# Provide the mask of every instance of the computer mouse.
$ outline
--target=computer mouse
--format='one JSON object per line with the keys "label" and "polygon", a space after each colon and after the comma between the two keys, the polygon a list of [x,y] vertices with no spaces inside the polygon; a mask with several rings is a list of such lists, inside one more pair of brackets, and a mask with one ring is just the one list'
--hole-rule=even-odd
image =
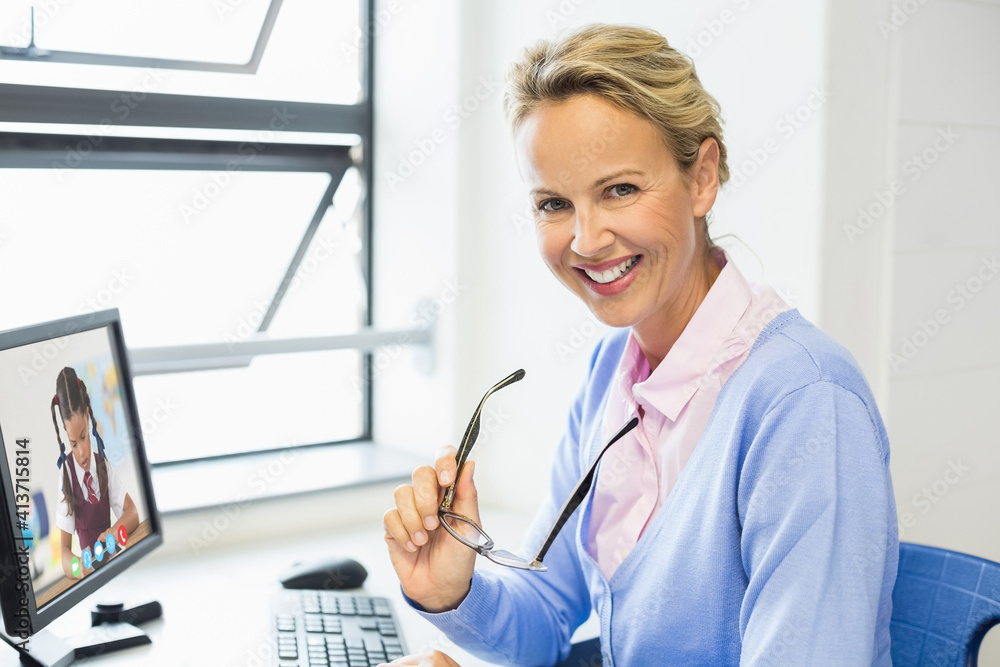
{"label": "computer mouse", "polygon": [[367,576],[367,571],[361,564],[351,558],[327,558],[297,563],[281,575],[280,580],[285,588],[294,589],[337,590],[358,588],[363,584]]}

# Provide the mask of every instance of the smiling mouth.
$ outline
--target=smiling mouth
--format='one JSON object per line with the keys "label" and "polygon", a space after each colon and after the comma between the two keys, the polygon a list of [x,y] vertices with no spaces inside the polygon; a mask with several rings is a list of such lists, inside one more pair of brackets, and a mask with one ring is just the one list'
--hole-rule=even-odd
{"label": "smiling mouth", "polygon": [[585,269],[581,269],[591,280],[599,284],[607,284],[612,282],[631,272],[632,269],[636,264],[641,256],[637,255],[625,260],[617,266],[602,272],[597,272]]}

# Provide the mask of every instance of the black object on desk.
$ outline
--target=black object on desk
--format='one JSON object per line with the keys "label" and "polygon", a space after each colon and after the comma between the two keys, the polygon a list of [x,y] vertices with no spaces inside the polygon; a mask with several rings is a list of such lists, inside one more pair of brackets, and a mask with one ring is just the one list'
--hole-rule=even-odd
{"label": "black object on desk", "polygon": [[341,590],[358,588],[362,586],[368,574],[365,568],[355,560],[347,558],[329,558],[301,563],[297,563],[279,577],[283,587],[291,589],[330,590]]}
{"label": "black object on desk", "polygon": [[158,601],[154,601],[127,608],[121,603],[98,603],[91,611],[91,626],[97,626],[103,624],[125,623],[134,625],[138,625],[162,616],[162,606]]}

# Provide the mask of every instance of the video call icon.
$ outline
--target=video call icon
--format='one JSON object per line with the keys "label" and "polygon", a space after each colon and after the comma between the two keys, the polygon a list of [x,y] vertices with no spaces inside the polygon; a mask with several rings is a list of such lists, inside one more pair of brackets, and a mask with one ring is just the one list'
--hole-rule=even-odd
{"label": "video call icon", "polygon": [[94,556],[98,562],[103,561],[104,551],[104,547],[102,542],[99,540],[95,543],[94,550]]}
{"label": "video call icon", "polygon": [[82,557],[81,555],[82,563],[84,569],[88,570],[92,569],[93,563],[93,559],[92,554],[89,548],[84,548],[82,551]]}
{"label": "video call icon", "polygon": [[78,577],[80,574],[80,560],[74,556],[71,560],[71,566],[70,564],[71,571],[74,577]]}

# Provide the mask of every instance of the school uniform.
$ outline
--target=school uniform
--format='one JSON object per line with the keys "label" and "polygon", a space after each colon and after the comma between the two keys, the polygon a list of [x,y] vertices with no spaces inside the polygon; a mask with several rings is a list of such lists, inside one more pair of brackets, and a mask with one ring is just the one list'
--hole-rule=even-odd
{"label": "school uniform", "polygon": [[97,499],[96,503],[91,502],[85,486],[85,471],[78,465],[70,452],[63,466],[69,466],[72,487],[71,494],[76,498],[77,512],[70,516],[68,504],[63,497],[58,504],[56,515],[56,526],[67,533],[78,534],[81,549],[89,547],[93,551],[95,543],[100,535],[111,527],[112,523],[123,514],[125,498],[127,494],[123,483],[111,464],[106,460],[108,484],[107,493],[102,494],[99,481],[97,453],[96,448],[91,450],[90,475],[90,490]]}

